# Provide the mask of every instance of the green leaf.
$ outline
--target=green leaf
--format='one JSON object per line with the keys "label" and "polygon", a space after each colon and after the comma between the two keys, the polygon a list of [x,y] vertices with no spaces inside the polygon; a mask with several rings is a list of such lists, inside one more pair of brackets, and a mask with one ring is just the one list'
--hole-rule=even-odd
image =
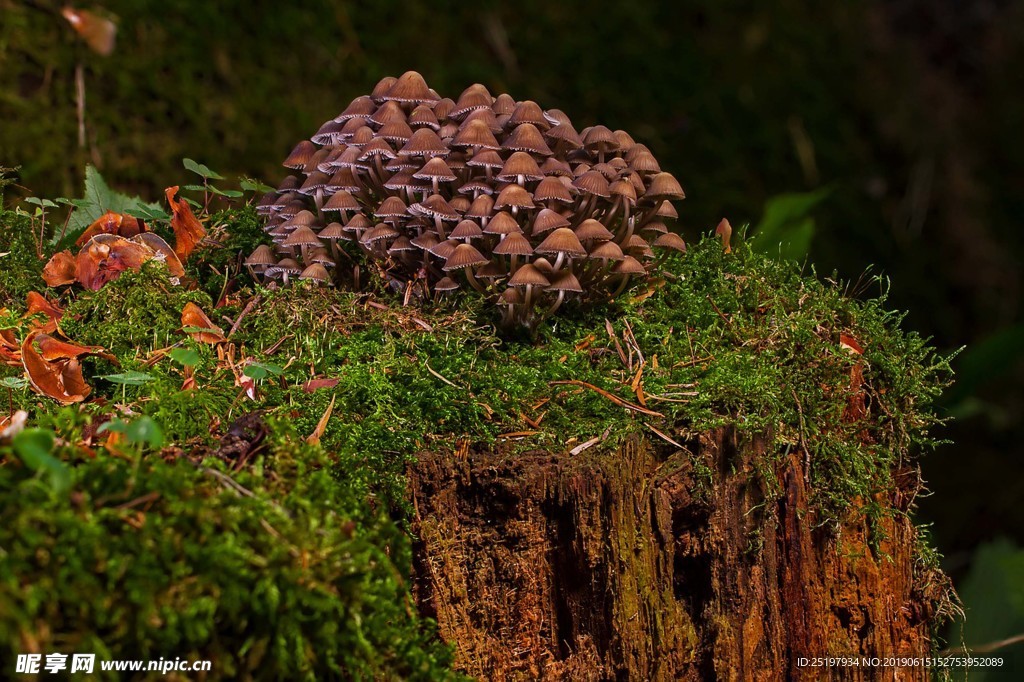
{"label": "green leaf", "polygon": [[61,242],[73,242],[81,232],[108,210],[120,213],[142,210],[161,211],[160,206],[154,203],[148,203],[137,197],[132,197],[111,190],[95,166],[87,165],[86,170],[84,198],[71,201],[77,208],[73,211],[69,220],[65,238]]}
{"label": "green leaf", "polygon": [[247,366],[243,372],[244,375],[255,380],[261,380],[272,374],[275,375],[280,375],[284,372],[283,368],[275,364],[254,362]]}
{"label": "green leaf", "polygon": [[168,351],[168,356],[180,364],[186,366],[196,366],[201,360],[201,356],[194,349],[186,348],[176,348]]}
{"label": "green leaf", "polygon": [[99,378],[104,379],[113,383],[127,385],[142,385],[156,379],[151,375],[136,371],[126,371],[128,372],[100,376]]}
{"label": "green leaf", "polygon": [[28,380],[22,377],[6,377],[0,380],[0,386],[10,389],[18,390],[26,388],[28,385]]}
{"label": "green leaf", "polygon": [[275,190],[276,189],[257,180],[249,178],[245,178],[240,181],[240,187],[245,191],[250,191],[255,193],[264,194]]}
{"label": "green leaf", "polygon": [[27,203],[39,206],[45,208],[56,208],[59,206],[52,201],[47,199],[42,199],[35,197],[28,197],[23,200]]}
{"label": "green leaf", "polygon": [[185,168],[199,175],[205,179],[224,179],[224,176],[217,173],[205,165],[197,162],[189,158],[183,158],[183,164]]}
{"label": "green leaf", "polygon": [[53,432],[45,429],[33,428],[23,430],[12,438],[12,447],[25,466],[38,473],[47,473],[52,490],[61,495],[71,487],[71,480],[70,473],[65,464],[51,455],[55,444],[55,436]]}
{"label": "green leaf", "polygon": [[142,416],[128,425],[125,431],[125,436],[130,442],[142,445],[147,445],[154,449],[158,449],[163,445],[164,439],[164,435],[160,426],[151,418],[147,416]]}
{"label": "green leaf", "polygon": [[808,255],[815,231],[815,222],[809,213],[830,194],[829,188],[822,188],[812,192],[783,194],[772,197],[767,201],[763,218],[754,230],[752,244],[755,250],[770,256],[776,255],[785,260],[801,260]]}
{"label": "green leaf", "polygon": [[211,185],[208,189],[214,194],[228,197],[235,198],[243,196],[243,192],[236,190],[222,190]]}
{"label": "green leaf", "polygon": [[208,189],[212,190],[213,189],[202,185],[190,184],[186,184],[188,185],[183,185],[178,189],[186,191],[195,191],[204,192],[208,190]]}
{"label": "green leaf", "polygon": [[170,220],[171,215],[162,209],[158,207],[154,209],[147,206],[143,206],[138,208],[129,208],[124,212],[127,214],[145,221]]}

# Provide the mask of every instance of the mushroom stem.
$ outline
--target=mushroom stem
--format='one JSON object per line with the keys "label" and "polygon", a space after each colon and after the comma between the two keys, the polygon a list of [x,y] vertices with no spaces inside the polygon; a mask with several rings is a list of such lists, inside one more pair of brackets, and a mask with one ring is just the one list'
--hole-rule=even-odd
{"label": "mushroom stem", "polygon": [[540,324],[558,310],[564,300],[565,290],[559,290],[556,301],[554,303],[542,316],[539,321]]}
{"label": "mushroom stem", "polygon": [[465,270],[466,275],[469,282],[479,293],[484,294],[486,293],[485,289],[475,277],[472,271],[472,267],[466,267]]}
{"label": "mushroom stem", "polygon": [[611,294],[610,299],[614,299],[618,297],[625,289],[630,279],[630,275],[627,274],[622,276],[622,280],[616,290]]}
{"label": "mushroom stem", "polygon": [[435,226],[441,241],[445,241],[447,238],[446,232],[445,232],[442,221],[439,215],[435,214],[434,217]]}

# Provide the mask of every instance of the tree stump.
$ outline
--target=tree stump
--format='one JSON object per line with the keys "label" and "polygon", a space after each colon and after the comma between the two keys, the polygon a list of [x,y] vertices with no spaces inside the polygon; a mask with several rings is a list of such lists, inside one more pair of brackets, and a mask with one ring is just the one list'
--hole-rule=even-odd
{"label": "tree stump", "polygon": [[[707,680],[928,679],[926,668],[847,667],[830,669],[801,665],[800,659],[830,656],[928,656],[934,599],[915,574],[916,529],[905,514],[885,515],[873,529],[882,542],[872,548],[867,520],[858,514],[836,527],[823,525],[809,506],[804,455],[770,458],[770,438],[740,439],[734,429],[724,428],[685,442],[686,449],[631,435],[615,450],[596,446],[576,456],[540,451],[522,453],[480,452],[456,459],[449,453],[423,453],[410,470],[410,492],[414,507],[414,589],[421,610],[437,620],[442,637],[455,646],[458,668],[486,680]],[[881,503],[902,513],[910,504],[910,480]],[[765,485],[765,465],[778,483],[773,495]]]}

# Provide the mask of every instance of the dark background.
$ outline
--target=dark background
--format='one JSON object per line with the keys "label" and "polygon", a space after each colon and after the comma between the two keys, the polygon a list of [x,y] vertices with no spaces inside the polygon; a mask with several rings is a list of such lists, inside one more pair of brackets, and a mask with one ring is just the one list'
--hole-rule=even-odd
{"label": "dark background", "polygon": [[[79,197],[85,163],[95,163],[112,186],[157,201],[164,186],[193,182],[180,160],[189,156],[228,176],[249,175],[275,185],[284,174],[279,164],[291,147],[381,78],[415,68],[444,96],[456,97],[472,81],[568,112],[578,129],[596,123],[627,130],[647,144],[687,190],[679,221],[689,240],[708,232],[725,215],[736,225],[757,224],[772,196],[827,188],[827,198],[812,211],[817,230],[807,257],[820,275],[856,281],[867,268],[891,278],[891,306],[910,311],[904,323],[947,352],[967,346],[956,362],[959,383],[945,398],[944,410],[958,418],[943,434],[953,442],[923,459],[924,474],[933,495],[920,500],[919,521],[933,524],[933,538],[959,586],[978,581],[979,548],[1004,537],[1002,557],[1024,542],[1022,263],[1024,194],[1024,4],[998,0],[870,0],[859,2],[681,0],[677,2],[455,2],[229,1],[101,0],[119,26],[117,49],[107,59],[89,52],[62,19],[25,2],[0,0],[0,166],[20,166],[21,195]],[[87,145],[79,147],[73,75],[77,63],[85,67]]]}

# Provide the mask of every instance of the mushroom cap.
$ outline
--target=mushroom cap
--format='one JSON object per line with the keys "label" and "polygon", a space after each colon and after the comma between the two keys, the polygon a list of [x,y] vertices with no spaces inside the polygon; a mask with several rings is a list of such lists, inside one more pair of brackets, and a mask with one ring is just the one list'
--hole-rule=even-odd
{"label": "mushroom cap", "polygon": [[580,283],[573,273],[566,270],[558,273],[551,278],[548,290],[582,293],[583,289]]}
{"label": "mushroom cap", "polygon": [[509,287],[530,286],[535,286],[546,287],[550,285],[548,278],[533,264],[527,263],[518,268],[508,282]]}
{"label": "mushroom cap", "polygon": [[493,254],[506,255],[528,256],[533,254],[534,250],[531,246],[529,241],[522,233],[514,232],[507,235],[493,250]]}
{"label": "mushroom cap", "polygon": [[584,221],[574,232],[579,240],[610,240],[614,238],[614,234],[610,231],[601,223],[595,219],[590,218]]}
{"label": "mushroom cap", "polygon": [[650,220],[639,228],[641,232],[651,232],[659,234],[663,234],[669,231],[667,226],[662,221]]}
{"label": "mushroom cap", "polygon": [[523,303],[523,298],[518,288],[508,287],[501,295],[498,299],[504,304],[515,305]]}
{"label": "mushroom cap", "polygon": [[447,292],[459,289],[460,285],[449,276],[446,276],[441,278],[438,282],[434,284],[434,290],[440,292]]}
{"label": "mushroom cap", "polygon": [[384,100],[419,104],[419,103],[436,101],[438,97],[430,91],[422,75],[414,71],[408,71],[398,78],[382,96]]}
{"label": "mushroom cap", "polygon": [[533,200],[529,192],[523,187],[517,184],[510,184],[501,190],[495,202],[495,208],[500,210],[506,208],[533,208],[534,204]]}
{"label": "mushroom cap", "polygon": [[664,199],[660,204],[656,212],[656,216],[674,219],[678,217],[678,212],[670,201]]}
{"label": "mushroom cap", "polygon": [[677,233],[667,232],[658,237],[653,243],[653,246],[658,247],[674,249],[674,250],[685,253],[686,251],[686,246],[685,242]]}
{"label": "mushroom cap", "polygon": [[297,169],[303,169],[318,149],[311,140],[303,140],[297,144],[286,158],[282,165],[288,168]]}
{"label": "mushroom cap", "polygon": [[514,217],[505,211],[500,211],[488,220],[487,224],[483,230],[487,234],[509,234],[523,231]]}
{"label": "mushroom cap", "polygon": [[389,196],[382,202],[375,212],[375,216],[378,218],[408,217],[408,208],[403,200],[397,196]]}
{"label": "mushroom cap", "polygon": [[632,256],[627,255],[612,268],[612,272],[619,274],[646,274],[646,267]]}
{"label": "mushroom cap", "polygon": [[463,147],[476,147],[484,149],[495,150],[500,149],[501,147],[488,125],[483,121],[479,119],[474,119],[465,123],[458,131],[452,140],[452,146]]}
{"label": "mushroom cap", "polygon": [[490,217],[493,212],[494,202],[494,198],[487,194],[482,194],[474,199],[468,210],[466,211],[465,216],[471,218],[485,218]]}
{"label": "mushroom cap", "polygon": [[460,216],[442,196],[438,194],[433,194],[425,200],[409,207],[410,212],[416,213],[431,217],[437,217],[442,220],[453,221],[459,219]]}
{"label": "mushroom cap", "polygon": [[318,238],[316,233],[308,225],[302,225],[294,230],[283,240],[282,244],[289,247],[298,246],[322,246],[323,242]]}
{"label": "mushroom cap", "polygon": [[570,149],[578,149],[583,147],[583,140],[570,123],[562,121],[545,132],[545,136],[556,143],[560,143]]}
{"label": "mushroom cap", "polygon": [[539,155],[549,156],[553,153],[535,124],[531,123],[524,123],[517,126],[501,146],[502,149],[514,151],[524,151]]}
{"label": "mushroom cap", "polygon": [[324,284],[331,285],[331,280],[330,275],[326,268],[320,263],[313,263],[304,269],[299,275],[299,280],[309,280]]}
{"label": "mushroom cap", "polygon": [[620,261],[624,259],[624,254],[620,246],[615,241],[603,241],[595,246],[589,253],[590,258],[603,259],[603,260]]}
{"label": "mushroom cap", "polygon": [[443,269],[446,272],[483,264],[490,261],[474,247],[466,242],[458,245],[447,259]]}
{"label": "mushroom cap", "polygon": [[443,259],[448,259],[453,254],[455,249],[460,244],[459,240],[450,239],[438,243],[434,246],[427,249],[429,253]]}
{"label": "mushroom cap", "polygon": [[429,250],[438,244],[440,240],[437,234],[431,231],[427,231],[411,240],[411,243],[415,246],[423,250]]}
{"label": "mushroom cap", "polygon": [[439,121],[440,122],[449,118],[455,106],[455,102],[449,98],[442,98],[433,104],[433,112]]}
{"label": "mushroom cap", "polygon": [[459,119],[475,109],[491,108],[493,99],[486,87],[478,82],[466,88],[459,97],[453,110],[449,112],[448,116]]}
{"label": "mushroom cap", "polygon": [[672,174],[662,172],[654,175],[650,185],[647,189],[644,198],[667,199],[681,199],[686,198],[683,190]]}
{"label": "mushroom cap", "polygon": [[468,240],[482,236],[483,232],[482,228],[475,222],[469,219],[464,219],[458,223],[456,227],[449,233],[449,237],[456,239],[461,239]]}
{"label": "mushroom cap", "polygon": [[523,176],[527,181],[541,180],[544,176],[536,162],[530,154],[521,151],[517,151],[510,155],[497,176],[498,181],[515,182],[519,176]]}
{"label": "mushroom cap", "polygon": [[611,193],[609,183],[603,174],[596,170],[588,170],[576,177],[572,184],[582,192],[604,198],[609,197]]}
{"label": "mushroom cap", "polygon": [[571,204],[574,200],[572,195],[568,188],[557,178],[552,176],[545,176],[538,184],[533,193],[535,201],[541,202],[550,201],[557,201],[564,204]]}
{"label": "mushroom cap", "polygon": [[506,93],[501,93],[495,97],[492,109],[496,115],[510,115],[515,108],[516,104],[515,100],[509,95]]}
{"label": "mushroom cap", "polygon": [[414,131],[406,144],[398,151],[399,155],[407,156],[411,155],[427,157],[440,156],[444,156],[450,152],[450,148],[442,140],[435,131],[427,127],[423,127]]}
{"label": "mushroom cap", "polygon": [[424,127],[428,127],[436,131],[440,130],[441,126],[435,113],[429,106],[422,104],[414,109],[409,116],[407,122],[412,128]]}
{"label": "mushroom cap", "polygon": [[[399,120],[385,123],[376,134],[380,137],[392,143],[405,145],[412,139],[413,132],[410,126],[404,121]],[[400,150],[399,155],[405,155]]]}
{"label": "mushroom cap", "polygon": [[258,271],[264,270],[269,266],[276,264],[277,260],[270,245],[263,244],[257,247],[248,258],[244,261],[245,265],[251,266]]}
{"label": "mushroom cap", "polygon": [[584,257],[588,254],[571,228],[566,227],[554,229],[535,249],[537,253],[550,254],[564,253],[568,256],[576,258]]}
{"label": "mushroom cap", "polygon": [[535,102],[531,100],[524,100],[516,104],[510,115],[508,123],[513,126],[518,126],[522,124],[530,124],[535,126],[539,129],[547,129],[550,125],[539,105]]}
{"label": "mushroom cap", "polygon": [[340,190],[333,193],[321,210],[324,211],[355,211],[361,208],[360,204],[350,192],[346,190]]}
{"label": "mushroom cap", "polygon": [[330,223],[318,233],[318,238],[322,240],[337,240],[344,239],[346,236],[343,226],[338,222]]}
{"label": "mushroom cap", "polygon": [[442,157],[438,156],[432,158],[418,171],[413,174],[414,178],[427,179],[436,179],[443,182],[455,181],[457,177]]}
{"label": "mushroom cap", "polygon": [[550,209],[546,208],[538,212],[534,219],[532,230],[533,235],[542,234],[558,228],[567,227],[571,225],[570,221],[558,213]]}
{"label": "mushroom cap", "polygon": [[377,106],[370,97],[365,95],[354,98],[350,103],[334,120],[336,121],[343,122],[351,118],[367,118],[376,110]]}

